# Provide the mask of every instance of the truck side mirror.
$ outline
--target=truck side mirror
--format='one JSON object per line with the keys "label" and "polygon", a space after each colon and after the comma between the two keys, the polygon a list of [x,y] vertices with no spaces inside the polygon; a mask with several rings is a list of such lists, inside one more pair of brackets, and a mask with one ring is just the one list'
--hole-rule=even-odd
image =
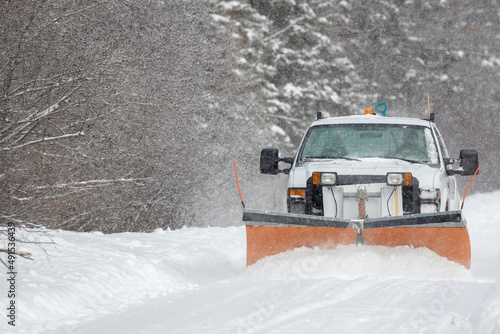
{"label": "truck side mirror", "polygon": [[460,175],[474,175],[478,167],[478,154],[477,150],[469,149],[464,149],[460,150]]}
{"label": "truck side mirror", "polygon": [[260,169],[261,173],[266,174],[274,174],[283,173],[288,174],[291,169],[286,169],[280,170],[278,166],[278,162],[282,161],[286,163],[293,164],[294,160],[294,157],[289,157],[279,158],[278,149],[274,148],[265,148],[261,150],[260,163]]}
{"label": "truck side mirror", "polygon": [[260,161],[260,169],[261,173],[266,174],[277,174],[279,173],[278,164],[279,161],[278,150],[277,148],[265,148],[261,150]]}

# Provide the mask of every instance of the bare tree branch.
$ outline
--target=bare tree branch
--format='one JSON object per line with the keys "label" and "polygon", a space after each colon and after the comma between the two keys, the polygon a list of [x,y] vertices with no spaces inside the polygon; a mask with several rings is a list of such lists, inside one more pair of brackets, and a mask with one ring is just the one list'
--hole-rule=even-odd
{"label": "bare tree branch", "polygon": [[0,247],[0,252],[6,253],[12,255],[17,255],[22,257],[26,259],[33,260],[35,259],[31,258],[32,254],[28,252],[16,252],[10,251],[6,249],[1,249]]}

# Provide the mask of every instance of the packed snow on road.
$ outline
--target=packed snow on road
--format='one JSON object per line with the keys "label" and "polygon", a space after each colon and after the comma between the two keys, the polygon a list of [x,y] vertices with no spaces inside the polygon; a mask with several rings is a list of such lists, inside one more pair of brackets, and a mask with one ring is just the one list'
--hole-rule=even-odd
{"label": "packed snow on road", "polygon": [[[500,241],[500,215],[497,206],[500,201],[500,191],[467,197],[464,210],[472,243],[472,265],[470,271],[424,248],[368,246],[340,246],[332,250],[302,248],[265,258],[250,267],[245,266],[246,249],[245,230],[241,222],[231,227],[185,228],[173,231],[160,229],[150,233],[126,233],[106,235],[98,232],[82,233],[63,231],[34,231],[29,237],[21,230],[16,231],[16,239],[34,237],[43,244],[17,244],[17,251],[32,252],[33,261],[17,257],[15,261],[15,297],[8,296],[11,283],[3,278],[1,285],[0,303],[5,314],[0,324],[0,332],[5,333],[413,333],[500,333]],[[13,301],[15,307],[13,323],[8,308]],[[4,267],[5,278],[8,270]]]}

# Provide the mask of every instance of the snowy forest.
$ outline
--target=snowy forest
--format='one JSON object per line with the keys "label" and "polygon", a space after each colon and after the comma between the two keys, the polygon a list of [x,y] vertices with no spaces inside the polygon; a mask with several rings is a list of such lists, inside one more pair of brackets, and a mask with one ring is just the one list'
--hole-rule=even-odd
{"label": "snowy forest", "polygon": [[[258,156],[262,147],[278,147],[283,155],[292,155],[308,125],[322,112],[333,116],[359,114],[381,102],[386,102],[388,116],[426,117],[429,97],[431,110],[454,158],[462,148],[477,148],[482,170],[471,186],[471,193],[499,190],[500,176],[494,169],[500,162],[498,145],[500,124],[500,6],[493,0],[468,1],[396,0],[325,1],[279,0],[187,1],[49,0],[45,1],[1,1],[0,12],[0,223],[13,222],[30,226],[101,232],[144,231],[170,227],[241,224],[241,205],[236,185],[233,161],[236,165],[246,207],[261,209],[266,205],[279,206],[285,190],[280,191],[284,176],[273,177],[259,174]],[[459,179],[462,196],[471,178]]]}

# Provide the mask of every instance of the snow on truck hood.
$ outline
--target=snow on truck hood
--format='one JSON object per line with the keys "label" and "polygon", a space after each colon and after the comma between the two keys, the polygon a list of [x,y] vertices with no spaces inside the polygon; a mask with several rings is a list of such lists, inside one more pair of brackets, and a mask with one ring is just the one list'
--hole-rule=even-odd
{"label": "snow on truck hood", "polygon": [[419,180],[420,187],[433,187],[434,181],[434,176],[439,169],[438,165],[433,165],[407,162],[407,161],[396,159],[372,158],[361,158],[358,160],[330,159],[302,162],[293,168],[290,174],[290,179],[294,187],[306,187],[305,182],[311,177],[313,172],[335,172],[339,175],[385,175],[389,172],[411,172],[413,176]]}

